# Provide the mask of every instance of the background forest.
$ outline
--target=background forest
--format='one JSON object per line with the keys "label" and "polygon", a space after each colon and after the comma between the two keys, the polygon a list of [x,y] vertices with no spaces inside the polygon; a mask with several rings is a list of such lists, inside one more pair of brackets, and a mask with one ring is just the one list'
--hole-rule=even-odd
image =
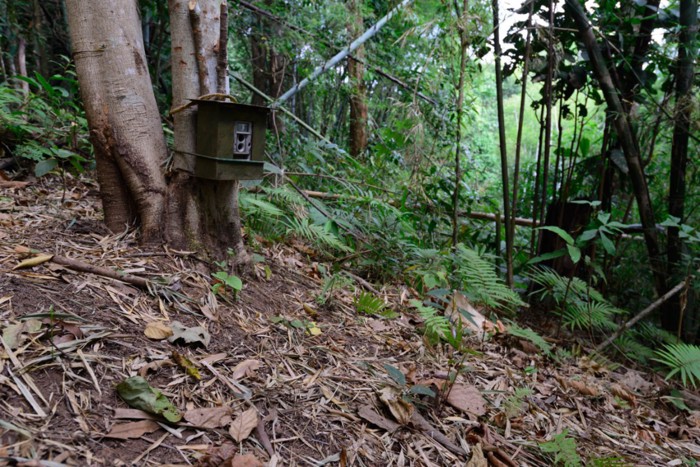
{"label": "background forest", "polygon": [[[521,5],[503,2],[419,0],[400,4],[396,13],[370,41],[287,100],[269,121],[264,181],[244,183],[239,200],[249,250],[260,251],[271,241],[304,242],[313,246],[315,255],[334,265],[324,272],[324,289],[343,287],[351,275],[373,283],[403,281],[427,300],[415,306],[427,316],[446,306],[440,298],[457,289],[471,301],[523,321],[575,332],[594,346],[614,336],[614,351],[647,365],[665,365],[665,373],[694,385],[699,377],[700,304],[695,280],[700,233],[697,229],[700,203],[698,152],[697,0],[598,1],[582,7],[579,3],[532,0]],[[88,176],[95,165],[70,47],[64,1],[0,1],[0,141],[3,167],[17,178]],[[269,105],[395,8],[397,3],[380,0],[268,0],[252,2],[229,1],[229,54],[230,94],[239,102]],[[170,31],[167,1],[139,1],[147,63],[169,146],[173,150],[172,89]],[[643,322],[619,334],[618,326],[651,305]],[[367,293],[360,306],[370,313],[381,313],[381,301]],[[435,328],[448,340],[453,323],[439,322]]]}

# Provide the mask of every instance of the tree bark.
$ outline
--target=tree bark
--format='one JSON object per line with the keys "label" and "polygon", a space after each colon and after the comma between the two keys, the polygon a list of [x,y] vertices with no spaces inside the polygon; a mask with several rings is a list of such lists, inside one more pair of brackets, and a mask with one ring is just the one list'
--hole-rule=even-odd
{"label": "tree bark", "polygon": [[[360,46],[354,53],[354,57],[348,57],[348,73],[351,83],[349,134],[349,145],[350,155],[357,158],[363,155],[368,143],[368,134],[367,127],[368,117],[367,92],[364,77],[365,68],[363,62],[365,57],[364,46]],[[354,40],[364,32],[364,25],[359,0],[350,0],[346,3],[348,10],[348,21],[347,28],[350,39]]]}
{"label": "tree bark", "polygon": [[602,91],[611,114],[611,118],[626,159],[644,233],[644,237],[651,266],[656,293],[660,296],[667,292],[664,261],[662,257],[657,233],[655,228],[656,224],[650,196],[636,138],[629,121],[629,114],[623,106],[608,70],[606,62],[597,43],[591,26],[584,10],[578,0],[566,0],[565,8],[575,21],[581,38],[590,56],[592,69]]}
{"label": "tree bark", "polygon": [[166,148],[157,107],[146,62],[136,2],[93,2],[89,5],[77,0],[66,0],[73,54],[95,154],[106,225],[113,231],[120,231],[135,221],[141,224],[142,241],[147,243],[160,240],[164,212],[165,182],[160,166],[166,155]]}
{"label": "tree bark", "polygon": [[[678,59],[676,70],[676,101],[671,156],[668,214],[684,221],[684,213],[686,189],[686,171],[688,160],[688,151],[689,135],[692,112],[692,88],[694,72],[694,61],[697,54],[695,42],[698,26],[697,9],[698,5],[697,0],[680,0],[680,16],[681,30],[679,38]],[[678,267],[681,259],[682,247],[678,228],[670,227],[668,231],[667,258],[670,272]],[[672,332],[677,332],[680,324],[680,301],[675,296],[662,311],[662,324],[665,329]]]}
{"label": "tree bark", "polygon": [[[249,260],[243,243],[238,206],[239,183],[235,181],[200,180],[193,177],[196,147],[196,108],[188,107],[174,115],[175,139],[174,174],[168,190],[168,214],[166,237],[171,244],[177,247],[205,249],[214,257],[225,258],[229,247],[235,252],[234,265],[246,265]],[[184,106],[189,100],[226,89],[225,76],[216,65],[228,61],[220,56],[225,45],[226,38],[222,39],[221,10],[219,0],[190,1],[184,0],[169,0],[170,21],[172,34],[173,108]]]}

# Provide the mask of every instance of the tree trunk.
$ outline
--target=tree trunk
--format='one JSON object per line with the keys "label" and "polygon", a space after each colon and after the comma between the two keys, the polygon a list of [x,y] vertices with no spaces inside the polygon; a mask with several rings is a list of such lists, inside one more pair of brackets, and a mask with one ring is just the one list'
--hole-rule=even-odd
{"label": "tree trunk", "polygon": [[583,8],[577,0],[566,0],[565,8],[571,14],[577,25],[580,37],[584,44],[591,59],[591,66],[600,86],[611,114],[619,142],[625,155],[643,229],[645,241],[651,265],[656,293],[660,296],[667,292],[664,261],[661,254],[652,204],[637,143],[636,137],[630,125],[629,114],[623,106],[608,70],[606,62],[596,41],[590,24]]}
{"label": "tree trunk", "polygon": [[[349,145],[350,155],[357,158],[363,155],[368,143],[367,123],[368,119],[367,92],[364,77],[364,46],[360,46],[354,53],[354,58],[348,57],[348,74],[351,80],[350,115]],[[350,39],[354,40],[364,32],[363,20],[359,0],[348,0],[347,7],[349,16],[347,27]]]}
{"label": "tree trunk", "polygon": [[[698,27],[697,8],[697,0],[681,0],[680,7],[680,16],[681,30],[679,38],[678,59],[676,70],[676,102],[671,157],[668,212],[672,216],[684,220],[684,209],[686,190],[686,171],[688,159],[688,150],[690,123],[692,112],[692,89],[696,51],[695,39]],[[678,267],[681,259],[682,247],[678,228],[668,228],[667,258],[670,272]],[[662,324],[665,329],[672,332],[677,332],[680,324],[680,299],[676,296],[664,306],[662,314]]]}
{"label": "tree trunk", "polygon": [[160,239],[164,212],[165,182],[160,166],[166,155],[166,147],[145,58],[138,11],[135,2],[92,2],[88,5],[78,0],[66,0],[73,54],[97,163],[97,175],[102,198],[106,225],[116,233],[135,222],[141,224],[142,242],[152,242]]}
{"label": "tree trunk", "polygon": [[[280,25],[258,14],[258,25],[254,27],[254,32],[250,35],[253,73],[253,85],[269,97],[276,98],[282,94],[284,77],[287,62],[284,56],[276,51],[270,40],[271,37],[280,38]],[[273,111],[270,123],[277,132],[284,133],[284,121],[279,118],[277,113]],[[254,105],[265,105],[268,103],[260,96],[254,93],[252,101]],[[265,0],[266,5],[271,5],[271,0]]]}
{"label": "tree trunk", "polygon": [[[238,201],[239,182],[234,181],[199,180],[193,177],[196,149],[196,111],[193,106],[174,114],[175,138],[175,153],[174,174],[168,190],[168,221],[165,236],[172,245],[182,248],[204,248],[215,257],[224,258],[229,247],[235,252],[234,265],[246,265],[249,259],[242,240]],[[220,43],[221,33],[228,28],[221,28],[220,0],[197,1],[193,0],[169,0],[170,21],[172,34],[173,108],[177,108],[200,96],[226,90],[226,82],[217,82],[217,76],[225,80],[225,76],[217,66],[222,60],[218,53],[226,49],[226,43]]]}

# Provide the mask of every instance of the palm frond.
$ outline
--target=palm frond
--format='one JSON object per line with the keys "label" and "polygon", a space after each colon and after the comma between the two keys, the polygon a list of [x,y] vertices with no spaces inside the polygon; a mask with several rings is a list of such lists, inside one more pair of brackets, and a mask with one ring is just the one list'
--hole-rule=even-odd
{"label": "palm frond", "polygon": [[667,380],[678,374],[684,386],[692,385],[694,388],[700,379],[700,347],[695,345],[680,343],[675,344],[666,344],[662,350],[656,351],[657,358],[652,359],[668,367],[669,371],[666,376]]}

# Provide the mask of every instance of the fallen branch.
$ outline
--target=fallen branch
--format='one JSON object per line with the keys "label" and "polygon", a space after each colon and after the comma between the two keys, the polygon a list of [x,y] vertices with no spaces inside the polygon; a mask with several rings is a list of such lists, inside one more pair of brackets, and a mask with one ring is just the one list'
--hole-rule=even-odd
{"label": "fallen branch", "polygon": [[609,338],[594,349],[598,353],[608,346],[624,332],[629,329],[640,320],[647,316],[661,305],[688,285],[688,278],[677,285],[640,312],[634,317],[620,326],[616,332]]}
{"label": "fallen branch", "polygon": [[146,289],[153,285],[152,282],[147,279],[127,274],[107,268],[93,265],[77,260],[65,257],[54,255],[51,260],[56,263],[76,271],[90,273],[118,280]]}

